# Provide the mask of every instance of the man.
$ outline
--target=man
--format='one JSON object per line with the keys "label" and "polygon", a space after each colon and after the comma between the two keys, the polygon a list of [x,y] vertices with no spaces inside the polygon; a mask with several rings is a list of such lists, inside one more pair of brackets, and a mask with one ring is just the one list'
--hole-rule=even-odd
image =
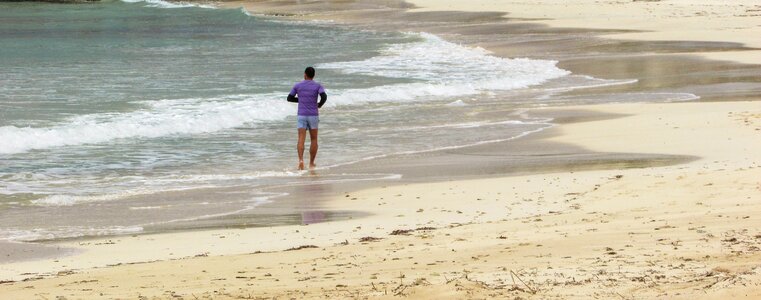
{"label": "man", "polygon": [[[297,150],[299,162],[298,169],[303,171],[304,167],[303,155],[306,135],[308,129],[310,137],[310,160],[309,169],[315,168],[315,161],[318,148],[318,136],[319,110],[325,103],[327,99],[327,95],[322,85],[314,81],[315,71],[314,67],[306,67],[304,74],[304,80],[296,84],[292,89],[287,98],[287,102],[294,102],[298,103],[298,112],[297,121],[298,135]],[[318,94],[320,98],[319,104],[317,101]]]}

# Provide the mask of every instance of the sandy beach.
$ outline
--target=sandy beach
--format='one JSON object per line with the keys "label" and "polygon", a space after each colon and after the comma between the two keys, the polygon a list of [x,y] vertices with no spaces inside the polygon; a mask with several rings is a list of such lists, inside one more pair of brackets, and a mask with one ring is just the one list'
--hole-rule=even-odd
{"label": "sandy beach", "polygon": [[[551,139],[564,142],[580,141],[594,150],[687,153],[702,157],[690,163],[664,167],[556,173],[375,188],[336,196],[323,209],[354,209],[372,212],[372,216],[339,222],[252,229],[222,230],[128,237],[58,244],[63,247],[86,249],[82,254],[50,261],[8,264],[3,267],[5,277],[45,270],[57,270],[51,278],[2,284],[3,294],[13,298],[44,296],[132,298],[137,296],[234,298],[283,296],[300,298],[341,297],[490,298],[508,296],[551,298],[657,298],[754,298],[761,297],[759,265],[759,219],[752,213],[759,208],[761,159],[758,154],[761,117],[756,102],[731,102],[723,103],[629,104],[584,107],[602,112],[629,112],[630,117],[563,125],[557,129],[561,134]],[[609,131],[600,132],[600,125],[620,135],[611,139]]]}
{"label": "sandy beach", "polygon": [[[538,1],[495,1],[485,0],[467,1],[447,0],[443,1],[431,0],[414,0],[409,2],[420,7],[419,11],[451,10],[460,11],[494,11],[507,13],[509,17],[537,20],[528,22],[549,25],[553,27],[565,27],[624,30],[629,32],[603,35],[608,38],[644,41],[693,41],[734,43],[753,48],[761,48],[761,40],[749,38],[758,32],[761,21],[758,17],[761,10],[761,6],[757,2],[748,0],[722,1],[705,1],[683,0],[661,1],[597,1],[587,0],[565,1],[542,0]],[[733,51],[711,52],[703,52],[698,55],[715,59],[757,64],[761,59],[761,50],[737,52]]]}
{"label": "sandy beach", "polygon": [[761,105],[757,102],[761,84],[757,38],[760,6],[750,1],[736,1],[731,5],[708,1],[560,2],[435,1],[417,0],[406,3],[395,1],[351,1],[347,3],[229,2],[222,5],[246,7],[252,13],[285,15],[292,19],[331,20],[336,26],[432,32],[454,41],[486,48],[498,56],[555,58],[564,69],[603,78],[638,79],[634,84],[566,92],[576,97],[592,99],[607,93],[678,92],[694,94],[701,99],[681,102],[596,104],[531,108],[526,114],[552,117],[556,126],[516,140],[448,150],[389,157],[336,168],[335,173],[356,169],[384,173],[391,169],[403,175],[396,185],[376,182],[337,184],[320,182],[282,189],[291,195],[289,205],[300,207],[301,225],[203,230],[45,242],[37,246],[48,258],[6,262],[0,266],[0,293],[4,299],[171,298],[195,299],[346,298],[485,299],[757,299],[761,297],[761,218]]}

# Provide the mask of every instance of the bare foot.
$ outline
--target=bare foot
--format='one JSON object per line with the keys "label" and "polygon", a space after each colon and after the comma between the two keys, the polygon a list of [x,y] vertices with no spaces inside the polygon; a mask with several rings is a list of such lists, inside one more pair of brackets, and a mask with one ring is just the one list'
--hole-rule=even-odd
{"label": "bare foot", "polygon": [[309,168],[309,169],[313,169],[317,167],[316,166],[314,163],[310,163]]}
{"label": "bare foot", "polygon": [[304,170],[304,163],[303,161],[299,161],[298,168],[298,170]]}

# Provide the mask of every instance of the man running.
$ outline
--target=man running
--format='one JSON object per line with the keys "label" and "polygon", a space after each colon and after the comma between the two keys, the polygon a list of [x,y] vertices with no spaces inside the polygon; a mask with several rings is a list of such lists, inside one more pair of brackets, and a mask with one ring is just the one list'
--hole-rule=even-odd
{"label": "man running", "polygon": [[[304,80],[294,85],[287,98],[287,102],[294,102],[298,103],[298,112],[297,121],[298,135],[297,150],[299,162],[298,169],[303,171],[304,167],[303,154],[307,129],[309,131],[310,139],[310,160],[309,169],[315,168],[315,161],[318,148],[318,137],[319,109],[323,106],[327,99],[327,95],[322,85],[314,81],[315,71],[314,67],[306,67],[304,74]],[[321,101],[317,102],[318,94]]]}

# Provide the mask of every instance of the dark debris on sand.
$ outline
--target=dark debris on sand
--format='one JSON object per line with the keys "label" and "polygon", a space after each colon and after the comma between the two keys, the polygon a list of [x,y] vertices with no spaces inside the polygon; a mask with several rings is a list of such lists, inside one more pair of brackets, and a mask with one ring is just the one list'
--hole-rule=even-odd
{"label": "dark debris on sand", "polygon": [[291,251],[304,249],[313,248],[320,248],[314,245],[303,245],[301,246],[290,248],[284,251]]}

